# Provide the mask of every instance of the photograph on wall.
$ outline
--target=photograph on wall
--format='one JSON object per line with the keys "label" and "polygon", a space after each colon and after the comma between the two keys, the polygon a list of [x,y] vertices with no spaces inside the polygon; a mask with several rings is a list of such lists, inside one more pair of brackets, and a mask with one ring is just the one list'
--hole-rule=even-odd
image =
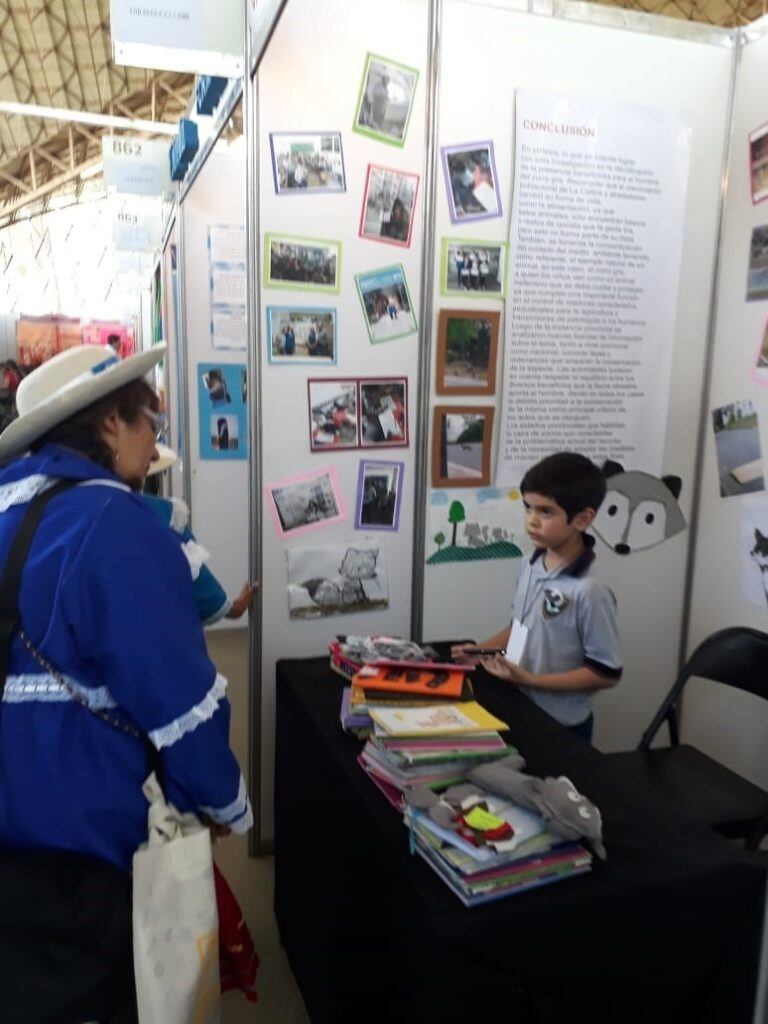
{"label": "photograph on wall", "polygon": [[290,619],[307,619],[385,609],[389,606],[388,579],[385,553],[381,547],[367,544],[353,545],[339,545],[311,548],[291,548],[286,551],[289,610]]}
{"label": "photograph on wall", "polygon": [[417,324],[403,266],[399,264],[366,273],[355,275],[355,282],[362,305],[370,340],[373,344],[417,333]]}
{"label": "photograph on wall", "polygon": [[515,538],[525,531],[519,491],[515,489],[507,490],[485,487],[473,494],[460,492],[454,495],[450,491],[438,490],[432,492],[428,516],[427,550],[426,565],[432,565],[483,560],[518,558],[523,554]]}
{"label": "photograph on wall", "polygon": [[268,306],[266,312],[266,336],[269,362],[277,364],[312,363],[316,365],[337,363],[337,318],[335,309],[326,307],[290,307]]}
{"label": "photograph on wall", "polygon": [[346,191],[346,183],[341,136],[340,132],[275,132],[269,134],[275,191],[277,195],[294,194],[338,193]]}
{"label": "photograph on wall", "polygon": [[750,399],[745,399],[714,409],[712,413],[720,492],[721,497],[732,496],[765,490],[757,411]]}
{"label": "photograph on wall", "polygon": [[379,529],[397,531],[399,524],[404,463],[361,460],[359,468],[355,520],[355,529]]}
{"label": "photograph on wall", "polygon": [[453,224],[502,216],[502,206],[492,140],[441,147],[441,152],[450,217]]}
{"label": "photograph on wall", "polygon": [[334,240],[306,238],[266,233],[264,243],[264,287],[338,292],[340,288],[341,243]]}
{"label": "photograph on wall", "polygon": [[247,459],[247,400],[246,367],[242,364],[205,363],[197,366],[199,422],[198,420],[200,458],[209,460]]}
{"label": "photograph on wall", "polygon": [[507,243],[447,238],[442,241],[441,266],[441,292],[445,295],[460,295],[466,298],[505,297]]}
{"label": "photograph on wall", "polygon": [[367,171],[359,233],[361,237],[406,247],[410,246],[413,223],[413,216],[419,181],[419,175],[370,164]]}
{"label": "photograph on wall", "polygon": [[336,522],[344,518],[344,509],[338,486],[336,475],[333,469],[323,469],[313,473],[300,475],[265,485],[265,497],[276,530],[279,536],[295,535],[301,532]]}
{"label": "photograph on wall", "polygon": [[451,406],[434,406],[433,417],[432,487],[484,487],[490,485],[490,453],[494,412],[493,407]]}
{"label": "photograph on wall", "polygon": [[752,202],[756,204],[768,199],[768,123],[765,123],[751,133],[749,137],[749,159]]}
{"label": "photograph on wall", "polygon": [[358,447],[357,383],[354,379],[331,380],[308,379],[308,390],[310,447],[313,452]]}
{"label": "photograph on wall", "polygon": [[740,565],[742,595],[747,602],[768,611],[768,497],[746,497],[741,504],[741,567]]}
{"label": "photograph on wall", "polygon": [[359,381],[361,426],[361,447],[404,447],[408,445],[407,378],[366,378]]}
{"label": "photograph on wall", "polygon": [[751,237],[748,276],[748,284],[746,297],[747,301],[768,300],[768,224],[753,228]]}
{"label": "photograph on wall", "polygon": [[752,379],[764,386],[768,386],[768,316],[763,324],[754,358],[754,363],[751,372]]}
{"label": "photograph on wall", "polygon": [[359,93],[353,130],[381,141],[400,146],[404,145],[419,73],[417,69],[368,52]]}
{"label": "photograph on wall", "polygon": [[500,320],[500,313],[495,311],[445,310],[439,312],[438,328],[435,389],[438,394],[470,395],[475,394],[491,395],[495,393],[497,352]]}

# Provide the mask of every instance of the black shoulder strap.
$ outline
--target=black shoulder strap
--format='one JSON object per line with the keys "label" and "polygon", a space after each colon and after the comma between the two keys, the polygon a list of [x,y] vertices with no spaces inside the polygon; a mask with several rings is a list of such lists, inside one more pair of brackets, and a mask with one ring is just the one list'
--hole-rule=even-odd
{"label": "black shoulder strap", "polygon": [[0,701],[4,692],[9,663],[11,642],[14,634],[18,628],[20,615],[18,605],[18,599],[22,573],[32,540],[48,502],[59,494],[75,485],[75,480],[61,480],[34,498],[29,505],[16,532],[7,555],[0,578]]}

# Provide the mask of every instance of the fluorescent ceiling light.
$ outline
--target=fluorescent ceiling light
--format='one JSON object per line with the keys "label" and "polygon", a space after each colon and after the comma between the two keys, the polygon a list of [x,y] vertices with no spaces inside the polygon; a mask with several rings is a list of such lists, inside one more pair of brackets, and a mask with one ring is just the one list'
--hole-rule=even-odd
{"label": "fluorescent ceiling light", "polygon": [[6,101],[0,101],[0,112],[27,117],[37,117],[67,122],[75,122],[95,126],[148,132],[173,136],[177,135],[178,125],[167,122],[161,122],[110,115],[92,112]]}

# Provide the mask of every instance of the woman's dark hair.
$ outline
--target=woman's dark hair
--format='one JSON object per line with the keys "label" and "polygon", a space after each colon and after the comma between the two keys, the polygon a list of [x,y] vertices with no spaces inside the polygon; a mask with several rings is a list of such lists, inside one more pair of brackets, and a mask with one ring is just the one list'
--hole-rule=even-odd
{"label": "woman's dark hair", "polygon": [[31,445],[34,452],[47,443],[59,444],[80,453],[92,461],[109,469],[115,469],[112,451],[101,437],[101,428],[106,417],[115,411],[126,424],[132,425],[136,423],[144,406],[156,412],[159,408],[159,399],[153,390],[142,378],[131,382],[81,410],[53,428]]}
{"label": "woman's dark hair", "polygon": [[527,471],[519,486],[524,499],[526,493],[537,493],[553,500],[565,511],[569,522],[577,514],[587,508],[598,509],[606,494],[606,482],[602,471],[586,457],[580,454],[568,452],[560,452],[545,458]]}

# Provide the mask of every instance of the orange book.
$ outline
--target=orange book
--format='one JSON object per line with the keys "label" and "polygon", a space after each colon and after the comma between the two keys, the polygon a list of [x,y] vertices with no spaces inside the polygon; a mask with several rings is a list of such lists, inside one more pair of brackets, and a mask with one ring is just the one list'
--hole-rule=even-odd
{"label": "orange book", "polygon": [[388,693],[402,695],[418,695],[428,698],[441,698],[449,701],[463,699],[465,692],[465,672],[458,670],[431,670],[399,667],[377,666],[366,666],[354,675],[352,682],[354,686],[377,695]]}

